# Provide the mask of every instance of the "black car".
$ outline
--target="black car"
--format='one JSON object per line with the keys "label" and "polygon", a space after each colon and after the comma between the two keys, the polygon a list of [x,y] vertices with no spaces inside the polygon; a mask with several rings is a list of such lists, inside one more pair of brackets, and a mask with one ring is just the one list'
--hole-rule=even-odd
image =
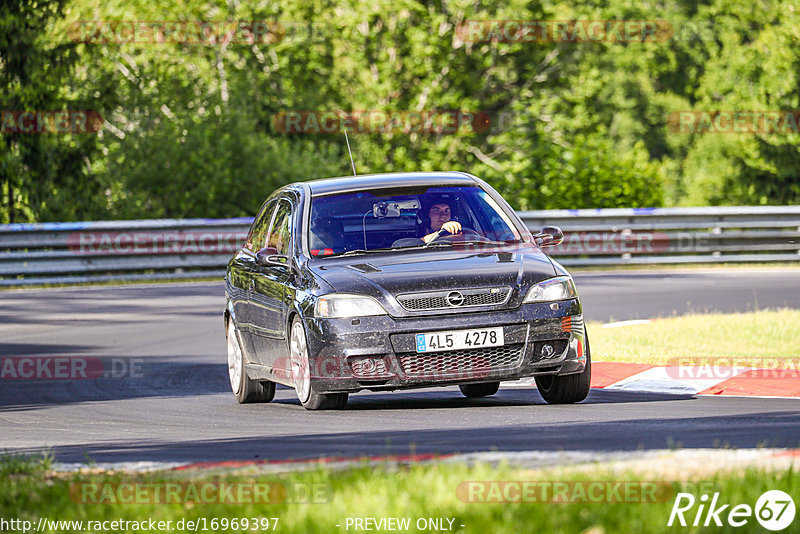
{"label": "black car", "polygon": [[335,409],[345,407],[350,392],[458,385],[467,398],[496,394],[500,382],[534,376],[540,394],[549,403],[574,403],[587,397],[590,383],[590,352],[579,298],[570,274],[539,248],[559,243],[564,237],[558,228],[546,227],[533,236],[503,198],[483,181],[464,172],[382,174],[336,178],[286,185],[269,196],[256,216],[245,243],[227,265],[227,305],[224,313],[231,385],[238,402],[268,402],[274,397],[276,382],[295,388],[302,405],[308,409]]}

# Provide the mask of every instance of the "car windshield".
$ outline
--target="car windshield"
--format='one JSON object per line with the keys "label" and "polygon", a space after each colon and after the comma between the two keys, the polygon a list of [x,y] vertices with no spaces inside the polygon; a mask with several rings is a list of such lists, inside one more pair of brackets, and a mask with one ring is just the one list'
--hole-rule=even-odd
{"label": "car windshield", "polygon": [[[522,241],[521,233],[509,216],[487,192],[477,186],[441,187],[379,189],[321,196],[312,198],[308,237],[311,256],[329,256],[365,253],[373,251],[394,251],[425,247],[477,246],[518,243]],[[447,229],[455,227],[461,230],[454,233]]]}

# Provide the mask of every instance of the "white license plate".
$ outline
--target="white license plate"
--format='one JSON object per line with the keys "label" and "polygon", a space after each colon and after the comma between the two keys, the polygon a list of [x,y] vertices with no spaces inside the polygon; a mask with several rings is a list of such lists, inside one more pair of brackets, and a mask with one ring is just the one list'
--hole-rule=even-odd
{"label": "white license plate", "polygon": [[416,334],[416,352],[420,353],[455,350],[485,347],[500,346],[504,345],[503,327],[490,328],[424,333]]}

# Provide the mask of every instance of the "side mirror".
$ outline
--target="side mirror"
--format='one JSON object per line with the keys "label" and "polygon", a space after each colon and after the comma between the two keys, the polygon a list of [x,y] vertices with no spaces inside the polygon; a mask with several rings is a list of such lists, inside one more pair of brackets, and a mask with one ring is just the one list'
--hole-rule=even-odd
{"label": "side mirror", "polygon": [[534,235],[534,240],[537,245],[541,247],[550,246],[556,246],[562,243],[564,237],[563,232],[559,227],[551,226],[544,226],[540,233]]}
{"label": "side mirror", "polygon": [[277,266],[287,266],[289,262],[289,256],[277,254],[277,250],[273,247],[266,247],[259,250],[256,254],[256,264],[262,267]]}

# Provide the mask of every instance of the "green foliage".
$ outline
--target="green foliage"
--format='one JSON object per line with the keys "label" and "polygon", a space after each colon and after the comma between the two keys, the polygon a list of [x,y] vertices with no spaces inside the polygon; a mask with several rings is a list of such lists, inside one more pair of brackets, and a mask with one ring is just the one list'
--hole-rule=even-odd
{"label": "green foliage", "polygon": [[212,110],[201,115],[188,109],[171,113],[171,118],[138,123],[136,135],[127,135],[113,144],[108,167],[108,175],[123,177],[112,196],[111,203],[122,218],[224,217],[253,215],[271,191],[286,183],[340,174],[341,155],[337,146],[316,146],[304,139],[293,140],[268,135],[257,129],[254,118],[235,110],[217,114]]}
{"label": "green foliage", "polygon": [[[508,2],[377,0],[340,5],[326,0],[283,0],[278,3],[230,3],[190,0],[163,7],[151,2],[111,0],[100,5],[86,0],[35,2],[23,1],[0,6],[0,110],[95,110],[106,120],[100,134],[0,134],[0,221],[102,219],[150,217],[220,217],[252,214],[270,190],[289,182],[349,173],[349,162],[341,134],[286,134],[275,128],[275,118],[290,110],[468,111],[485,113],[492,119],[488,129],[457,134],[415,133],[353,133],[351,140],[358,171],[466,170],[489,180],[519,209],[718,204],[783,204],[800,202],[800,134],[692,134],[669,128],[669,113],[687,110],[800,110],[800,50],[797,45],[800,11],[788,0],[711,0],[689,3],[668,1],[655,5],[626,0],[580,4],[512,0]],[[456,30],[470,20],[663,20],[672,31],[648,42],[471,42]],[[277,38],[265,43],[76,42],[89,35],[80,21],[268,21]]]}
{"label": "green foliage", "polygon": [[[18,2],[3,2],[0,6],[0,108],[3,112],[35,111],[52,111],[60,108],[65,101],[63,85],[78,57],[73,43],[52,42],[47,35],[47,29],[52,20],[64,16],[64,0],[40,1],[22,0]],[[0,133],[0,187],[5,201],[0,221],[12,222],[20,216],[26,218],[37,217],[42,206],[51,196],[61,194],[66,190],[77,192],[83,188],[81,166],[86,153],[94,150],[85,143],[59,137],[50,137],[34,134]]]}
{"label": "green foliage", "polygon": [[[704,74],[698,79],[693,110],[752,111],[791,111],[800,109],[800,52],[796,46],[800,21],[800,13],[793,2],[771,1],[754,3],[741,0],[721,0],[712,5],[702,7],[701,15],[712,21],[710,54]],[[690,140],[682,166],[684,197],[675,199],[682,204],[791,204],[800,202],[800,133],[757,133],[695,134]]]}

